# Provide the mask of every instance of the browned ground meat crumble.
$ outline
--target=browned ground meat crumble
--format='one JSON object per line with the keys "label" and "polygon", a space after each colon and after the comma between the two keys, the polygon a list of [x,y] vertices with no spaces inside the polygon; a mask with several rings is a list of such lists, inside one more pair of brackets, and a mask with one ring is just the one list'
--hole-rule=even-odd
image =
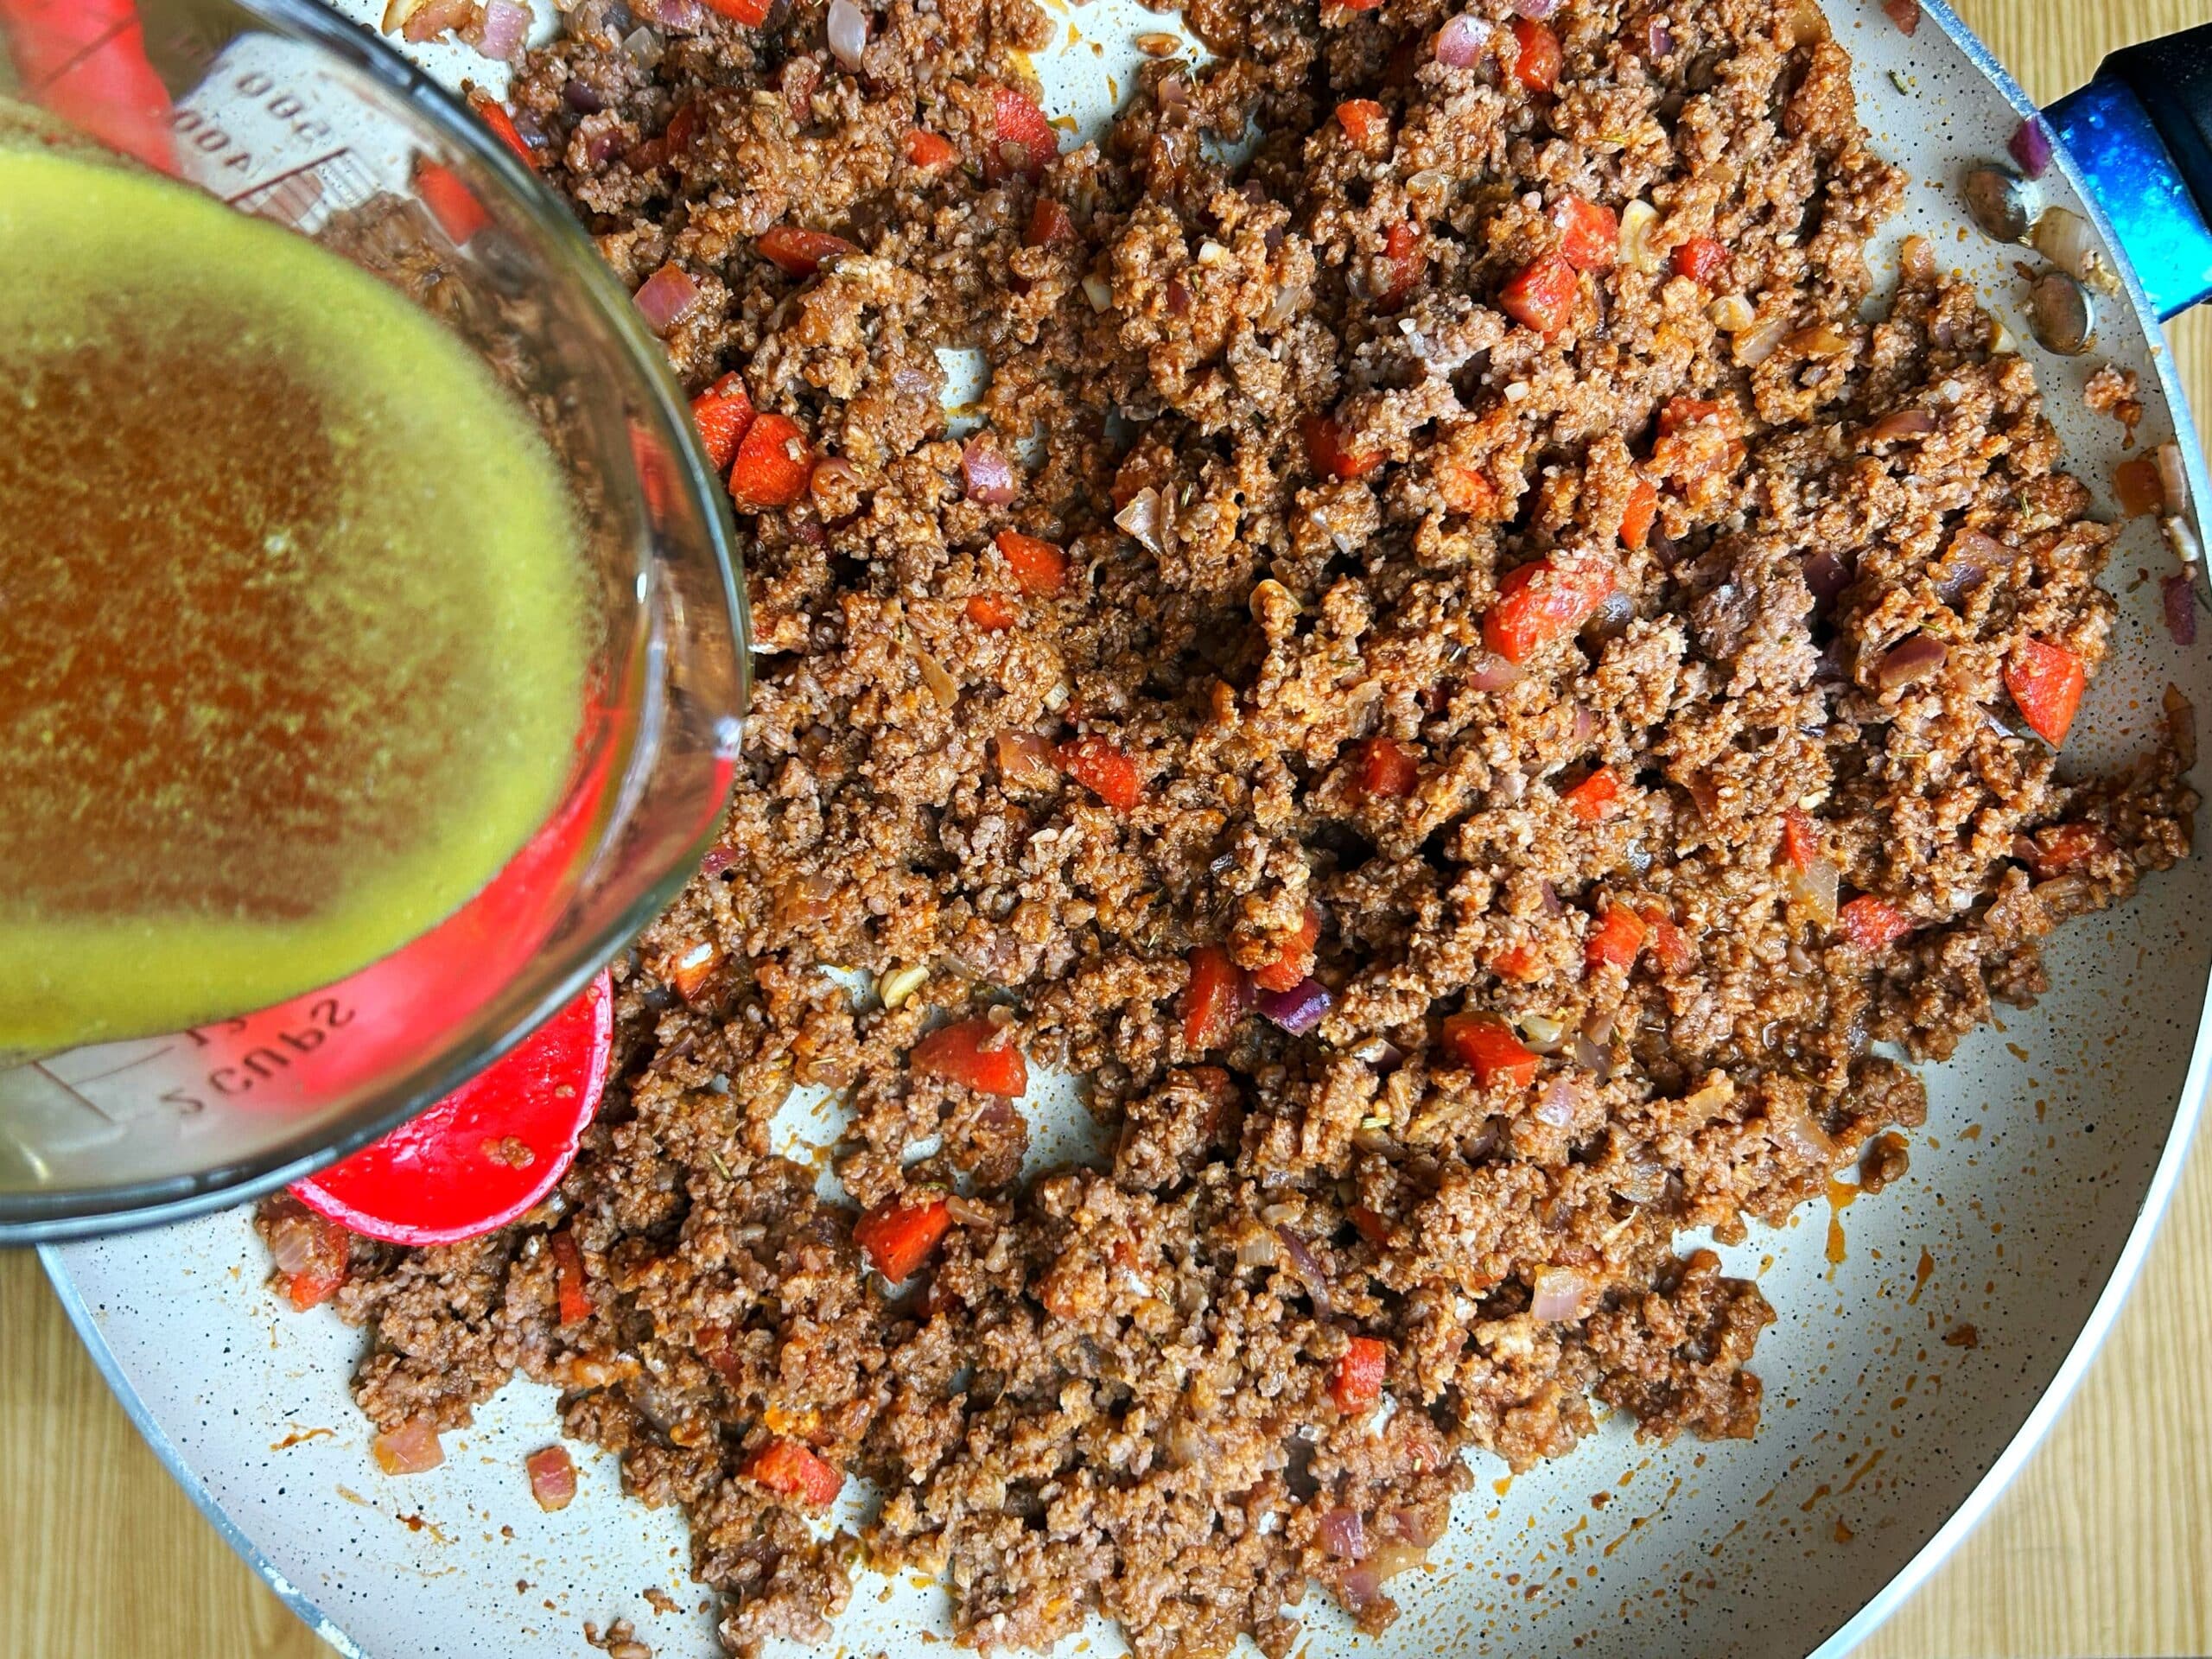
{"label": "browned ground meat crumble", "polygon": [[[856,1563],[941,1572],[965,1643],[1040,1648],[1103,1612],[1147,1658],[1291,1649],[1310,1582],[1378,1629],[1395,1612],[1383,1580],[1435,1537],[1479,1447],[1520,1468],[1572,1449],[1604,1402],[1657,1440],[1752,1433],[1764,1297],[1677,1235],[1779,1223],[1851,1162],[1891,1180],[1925,1096],[1908,1065],[2044,987],[2039,940],[2188,850],[2187,712],[2123,775],[2071,782],[2011,704],[2002,673],[2031,635],[2100,663],[2114,612],[2095,580],[2113,536],[2066,474],[2030,371],[1920,244],[1891,285],[1865,251],[1902,188],[1857,124],[1846,55],[1789,0],[1566,0],[1557,92],[1522,86],[1506,0],[1464,8],[1497,28],[1469,67],[1436,60],[1444,3],[1191,0],[1211,64],[1148,63],[1112,132],[1025,177],[995,142],[995,98],[1056,28],[1030,0],[860,0],[872,34],[857,73],[827,49],[825,5],[779,0],[766,26],[647,27],[616,0],[581,0],[512,94],[543,167],[632,287],[672,261],[702,291],[667,346],[690,392],[732,371],[836,466],[793,507],[745,517],[760,683],[722,846],[622,966],[615,1077],[573,1173],[524,1223],[452,1248],[402,1251],[358,1241],[339,1312],[373,1333],[356,1391],[377,1423],[459,1425],[516,1370],[562,1387],[566,1432],[618,1452],[629,1492],[683,1509],[730,1649],[830,1637]],[[906,1055],[931,1027],[990,1008],[1033,1061],[1073,1071],[1116,1141],[1110,1165],[1020,1179],[1026,1106],[916,1072]],[[1183,1019],[1192,951],[1214,944],[1249,970],[1280,957],[1312,907],[1330,1012],[1298,1037],[1253,1015],[1195,1052]],[[1538,558],[1611,571],[1617,598],[1509,671],[1483,641],[1505,573]],[[1619,263],[1582,274],[1556,340],[1500,308],[1508,278],[1560,245],[1554,211],[1569,194],[1632,213]],[[855,1211],[934,1188],[957,1199],[931,1263],[894,1295],[853,1245]],[[880,1496],[857,1541],[743,1472],[771,1437],[798,1441]],[[970,499],[935,347],[984,351],[983,442],[1017,463],[1011,502]],[[797,1084],[841,1092],[840,1204],[771,1142],[770,1119]],[[1781,843],[1790,812],[1851,894],[1885,899],[1914,931],[1868,950]],[[1495,1011],[1540,1055],[1535,1084],[1471,1071],[1438,1036],[1463,1011]],[[1053,747],[1090,734],[1130,758],[1140,791],[1125,810],[1065,772]],[[1623,905],[1681,930],[1674,946],[1588,966],[1591,936]],[[1067,550],[1062,590],[1022,594],[994,537],[1013,529]],[[795,278],[754,243],[784,223],[836,232],[856,250]],[[1385,1345],[1387,1421],[1332,1392],[1355,1337]],[[559,1325],[550,1231],[580,1242],[591,1313]],[[1318,477],[1300,423],[1319,415],[1376,466]],[[823,965],[927,976],[896,1007],[826,979]],[[1562,798],[1600,765],[1619,781],[1618,810],[1587,823]],[[1374,737],[1417,767],[1402,795],[1362,786]],[[1659,485],[1657,523],[1639,547],[1616,533],[1639,477]],[[1669,254],[1706,236],[1728,256],[1709,283],[1673,271]],[[906,158],[913,129],[949,138],[957,160],[931,171]],[[1039,198],[1065,208],[1065,232],[1027,245]],[[1011,626],[970,615],[976,594],[1014,596]],[[1662,410],[1685,397],[1716,410],[1662,432]],[[1212,142],[1252,130],[1257,149],[1232,168]]]}

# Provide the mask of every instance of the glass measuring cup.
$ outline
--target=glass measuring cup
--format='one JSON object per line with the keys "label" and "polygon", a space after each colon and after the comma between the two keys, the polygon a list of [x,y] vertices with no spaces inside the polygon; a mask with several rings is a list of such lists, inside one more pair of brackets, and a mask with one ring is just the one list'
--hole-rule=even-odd
{"label": "glass measuring cup", "polygon": [[695,450],[687,411],[645,321],[564,211],[483,122],[406,61],[310,0],[0,0],[0,97],[209,191],[236,210],[280,222],[404,289],[425,257],[437,261],[437,281],[416,297],[525,402],[563,466],[582,543],[593,629],[581,735],[562,797],[538,830],[478,896],[429,932],[347,979],[218,1025],[55,1054],[0,1057],[0,1243],[59,1237],[174,1218],[274,1187],[359,1147],[457,1087],[566,1002],[690,875],[728,797],[747,689],[746,621],[725,494]]}

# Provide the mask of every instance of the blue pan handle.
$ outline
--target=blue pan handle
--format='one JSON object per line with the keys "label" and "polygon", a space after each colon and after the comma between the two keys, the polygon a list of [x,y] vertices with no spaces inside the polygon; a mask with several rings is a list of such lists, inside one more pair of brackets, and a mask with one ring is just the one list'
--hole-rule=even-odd
{"label": "blue pan handle", "polygon": [[2045,118],[2089,182],[2162,321],[2212,296],[2212,25],[2205,25],[2110,54],[2090,83],[2050,106]]}

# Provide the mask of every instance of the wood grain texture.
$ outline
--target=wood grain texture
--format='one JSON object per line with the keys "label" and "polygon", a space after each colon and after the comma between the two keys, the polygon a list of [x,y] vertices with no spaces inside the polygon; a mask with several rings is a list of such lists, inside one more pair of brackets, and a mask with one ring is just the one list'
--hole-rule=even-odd
{"label": "wood grain texture", "polygon": [[[2204,1356],[2212,1352],[2212,1156],[2199,1149],[2138,1291],[2083,1388],[2051,1438],[1978,1533],[1860,1653],[1865,1659],[2045,1659],[2212,1652],[2212,1390],[2204,1384]],[[160,1655],[179,1659],[307,1659],[326,1652],[225,1546],[137,1438],[64,1321],[31,1256],[0,1255],[0,1623],[15,1653],[79,1656]],[[2212,0],[1957,0],[1961,10],[2036,97],[2047,101],[2077,83],[2115,46],[2212,20]],[[2198,410],[2212,413],[2212,316],[2196,316],[2172,330]]]}

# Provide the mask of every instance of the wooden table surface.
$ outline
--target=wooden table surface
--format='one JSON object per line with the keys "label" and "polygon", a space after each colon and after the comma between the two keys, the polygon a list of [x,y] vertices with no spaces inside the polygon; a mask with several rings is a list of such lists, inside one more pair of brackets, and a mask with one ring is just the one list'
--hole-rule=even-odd
{"label": "wooden table surface", "polygon": [[[2199,1147],[2140,1284],[2107,1345],[2054,1434],[1984,1524],[1904,1610],[1860,1649],[1861,1659],[2045,1659],[2212,1653],[2212,1391],[2204,1376],[2212,1346],[2212,1154]],[[42,1656],[162,1656],[163,1659],[302,1659],[327,1652],[227,1548],[139,1441],[67,1325],[31,1255],[0,1252],[0,1622],[11,1652]],[[1956,0],[1960,10],[2037,99],[2047,101],[2085,78],[2112,48],[2212,20],[2212,0]],[[2173,328],[2196,408],[2212,419],[2212,313]]]}

